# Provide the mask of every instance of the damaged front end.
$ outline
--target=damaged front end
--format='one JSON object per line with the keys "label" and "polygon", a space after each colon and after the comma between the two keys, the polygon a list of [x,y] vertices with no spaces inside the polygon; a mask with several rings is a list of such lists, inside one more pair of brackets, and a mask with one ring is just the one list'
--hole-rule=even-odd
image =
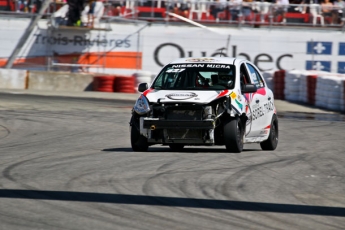
{"label": "damaged front end", "polygon": [[[206,145],[223,144],[222,125],[225,116],[229,116],[231,105],[230,97],[223,97],[208,104],[182,103],[162,103],[160,102],[152,104],[148,106],[147,100],[141,98],[140,101],[141,105],[134,107],[131,123],[136,126],[140,132],[140,134],[147,138],[148,145],[161,144]],[[146,114],[142,113],[146,110]]]}

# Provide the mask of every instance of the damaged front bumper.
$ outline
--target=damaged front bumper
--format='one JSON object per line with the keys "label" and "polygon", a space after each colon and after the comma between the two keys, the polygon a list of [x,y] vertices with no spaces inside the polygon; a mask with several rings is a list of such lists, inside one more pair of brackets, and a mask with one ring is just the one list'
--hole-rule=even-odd
{"label": "damaged front bumper", "polygon": [[148,143],[155,144],[166,144],[177,143],[195,145],[210,144],[210,145],[214,144],[214,137],[215,121],[214,119],[196,120],[169,120],[157,118],[141,117],[140,120],[140,133],[146,137],[147,137]]}

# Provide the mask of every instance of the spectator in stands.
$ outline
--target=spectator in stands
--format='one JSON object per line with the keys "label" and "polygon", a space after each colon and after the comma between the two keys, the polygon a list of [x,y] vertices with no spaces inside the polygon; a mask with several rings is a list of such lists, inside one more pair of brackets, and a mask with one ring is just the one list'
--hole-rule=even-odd
{"label": "spectator in stands", "polygon": [[28,9],[27,0],[16,0],[16,11],[18,12],[25,11],[23,12],[28,12]]}
{"label": "spectator in stands", "polygon": [[214,0],[214,2],[210,7],[210,13],[218,22],[219,18],[218,15],[220,12],[224,12],[224,11],[226,7],[226,0]]}
{"label": "spectator in stands", "polygon": [[94,26],[94,18],[95,18],[94,14],[95,10],[96,0],[89,0],[88,3],[89,9],[87,15],[88,19],[87,26],[93,28]]}
{"label": "spectator in stands", "polygon": [[289,4],[289,0],[276,0],[275,5],[273,8],[274,17],[276,18],[276,21],[278,21],[278,19],[277,17],[281,15],[282,17],[282,21],[280,22],[285,23],[286,21],[286,13],[288,9]]}
{"label": "spectator in stands", "polygon": [[230,10],[231,20],[236,20],[234,21],[239,20],[237,19],[241,16],[240,13],[241,15],[242,0],[229,0],[230,4]]}
{"label": "spectator in stands", "polygon": [[[321,4],[321,8],[322,14],[324,18],[332,18],[332,16],[333,4],[329,1],[331,0],[323,0],[323,2]],[[333,22],[332,23],[333,25]]]}
{"label": "spectator in stands", "polygon": [[242,12],[244,19],[245,20],[249,19],[247,18],[251,16],[252,10],[252,6],[253,0],[243,0],[242,8]]}
{"label": "spectator in stands", "polygon": [[171,12],[182,16],[188,18],[190,8],[189,10],[189,7],[187,1],[177,1],[175,2],[171,2],[169,6],[168,7]]}
{"label": "spectator in stands", "polygon": [[340,23],[342,26],[344,23],[344,21],[342,21],[342,18],[345,17],[344,13],[345,7],[345,2],[342,0],[335,0],[333,3],[333,8],[334,6],[332,13],[333,23],[336,24]]}
{"label": "spectator in stands", "polygon": [[124,3],[120,1],[114,1],[116,2],[111,2],[111,10],[108,10],[107,13],[108,16],[117,16],[121,15],[121,9],[124,5]]}

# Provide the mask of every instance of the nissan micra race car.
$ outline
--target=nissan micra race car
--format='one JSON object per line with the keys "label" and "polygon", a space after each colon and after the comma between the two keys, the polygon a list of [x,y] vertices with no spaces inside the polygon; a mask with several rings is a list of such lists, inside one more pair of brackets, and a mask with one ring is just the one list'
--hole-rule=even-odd
{"label": "nissan micra race car", "polygon": [[142,93],[134,105],[130,122],[131,140],[131,146],[134,151],[147,151],[149,146],[157,144],[167,145],[174,151],[180,151],[186,146],[190,145],[194,146],[201,145],[207,146],[224,145],[228,152],[242,152],[244,143],[260,143],[262,150],[275,150],[278,143],[278,122],[273,94],[266,84],[257,67],[247,60],[224,57],[204,57],[202,58],[180,58],[164,66],[149,88],[147,83],[140,83],[137,90]]}

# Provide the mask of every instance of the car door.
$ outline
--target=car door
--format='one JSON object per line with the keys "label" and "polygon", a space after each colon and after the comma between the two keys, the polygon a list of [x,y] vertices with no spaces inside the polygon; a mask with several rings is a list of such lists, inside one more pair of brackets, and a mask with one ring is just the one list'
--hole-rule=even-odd
{"label": "car door", "polygon": [[246,96],[251,114],[251,119],[252,123],[251,126],[251,130],[246,137],[259,137],[264,135],[265,129],[267,125],[267,113],[265,105],[267,105],[268,101],[268,97],[264,83],[264,82],[258,70],[251,63],[247,62],[246,65],[250,78],[251,84],[255,84],[257,88],[257,92],[248,94]]}

